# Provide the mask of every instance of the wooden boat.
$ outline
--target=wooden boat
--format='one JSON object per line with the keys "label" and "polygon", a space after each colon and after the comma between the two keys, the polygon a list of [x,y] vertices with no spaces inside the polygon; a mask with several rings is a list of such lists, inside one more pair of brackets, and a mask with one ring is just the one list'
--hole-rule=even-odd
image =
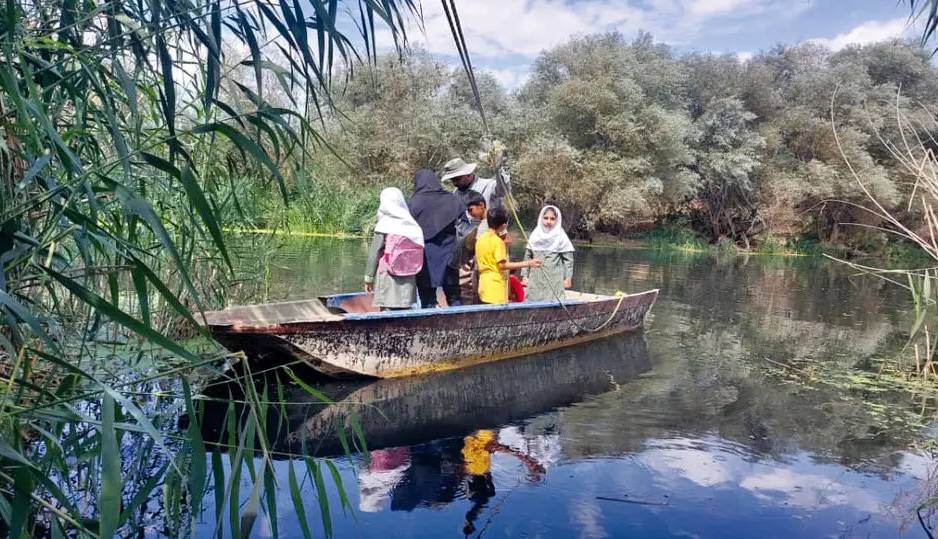
{"label": "wooden boat", "polygon": [[568,291],[564,302],[533,302],[394,311],[380,311],[371,304],[371,296],[364,293],[339,294],[307,300],[238,307],[206,313],[207,326],[216,340],[232,351],[244,351],[250,358],[301,359],[318,371],[330,377],[360,376],[391,378],[447,370],[570,346],[621,333],[640,330],[657,296],[658,289],[636,294],[611,296]]}

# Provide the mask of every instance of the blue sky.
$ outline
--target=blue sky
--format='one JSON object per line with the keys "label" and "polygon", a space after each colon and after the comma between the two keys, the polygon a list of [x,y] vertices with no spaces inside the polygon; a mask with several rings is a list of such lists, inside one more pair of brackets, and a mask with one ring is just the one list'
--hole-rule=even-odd
{"label": "blue sky", "polygon": [[[566,41],[573,36],[616,29],[631,38],[640,30],[648,31],[659,41],[669,43],[679,52],[702,51],[739,54],[743,58],[779,43],[791,44],[815,39],[837,50],[851,43],[867,43],[911,33],[907,23],[909,11],[906,4],[899,5],[896,0],[461,0],[457,4],[474,65],[492,71],[506,86],[515,87],[521,85],[537,52]],[[428,0],[423,3],[426,32],[415,29],[410,34],[412,40],[449,63],[457,64],[454,46],[439,2]]]}

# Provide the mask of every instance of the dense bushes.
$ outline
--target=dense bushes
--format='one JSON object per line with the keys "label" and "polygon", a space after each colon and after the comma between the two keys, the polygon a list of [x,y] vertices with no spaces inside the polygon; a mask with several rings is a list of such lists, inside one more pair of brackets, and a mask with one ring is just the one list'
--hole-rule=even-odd
{"label": "dense bushes", "polygon": [[[879,221],[858,207],[866,199],[845,165],[845,155],[878,199],[897,206],[910,189],[908,176],[897,165],[879,137],[894,141],[896,108],[927,126],[938,89],[938,74],[925,50],[904,41],[891,41],[833,52],[815,43],[776,47],[744,62],[732,55],[677,55],[645,34],[630,42],[617,33],[580,37],[539,55],[525,86],[510,94],[485,72],[479,74],[483,104],[496,138],[508,144],[516,195],[527,208],[551,201],[565,208],[566,224],[581,238],[598,232],[619,234],[654,223],[683,222],[708,242],[729,241],[743,247],[767,243],[777,244],[808,237],[860,249],[875,249],[886,241],[882,231],[844,224],[880,225]],[[481,122],[463,72],[447,68],[420,50],[384,58],[338,92],[337,113],[326,118],[328,141],[339,153],[317,152],[315,165],[319,179],[350,189],[405,183],[417,167],[437,168],[456,154],[474,160],[483,139]],[[302,184],[297,183],[293,199],[303,201]],[[359,203],[360,197],[345,197],[343,203]],[[832,112],[840,145],[833,134]]]}

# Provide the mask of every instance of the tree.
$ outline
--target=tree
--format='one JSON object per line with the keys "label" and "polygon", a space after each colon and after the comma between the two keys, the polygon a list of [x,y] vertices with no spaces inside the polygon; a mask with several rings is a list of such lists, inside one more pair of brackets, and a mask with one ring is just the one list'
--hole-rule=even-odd
{"label": "tree", "polygon": [[761,225],[754,199],[758,187],[753,183],[753,173],[760,164],[758,153],[763,144],[763,139],[751,130],[751,125],[756,116],[747,110],[738,98],[720,98],[710,102],[695,124],[697,132],[695,139],[697,160],[693,168],[700,178],[695,201],[691,206],[700,219],[711,240],[715,242],[724,236],[748,248],[753,234],[759,232],[756,227]]}
{"label": "tree", "polygon": [[[571,213],[581,219],[569,219],[573,228],[582,232],[622,230],[632,223],[654,219],[668,213],[692,191],[693,177],[686,167],[693,159],[687,143],[692,132],[690,119],[683,109],[683,77],[680,64],[667,47],[653,44],[647,34],[628,44],[620,34],[613,33],[575,39],[542,54],[536,61],[530,80],[520,93],[522,107],[547,113],[545,122],[538,128],[563,137],[578,151],[583,167],[583,181],[593,187],[584,190],[595,195],[576,204],[580,210]],[[518,187],[523,190],[531,185],[522,169],[518,175]],[[522,151],[540,151],[528,145]]]}
{"label": "tree", "polygon": [[[886,237],[872,228],[883,224],[856,206],[866,197],[846,168],[842,152],[863,172],[872,191],[892,205],[907,193],[909,176],[879,139],[895,139],[895,107],[916,124],[929,125],[932,96],[938,93],[938,72],[919,46],[900,40],[832,51],[814,43],[775,47],[743,62],[733,55],[694,54],[678,56],[646,35],[630,41],[615,33],[580,37],[546,51],[537,57],[529,81],[517,92],[509,93],[484,71],[477,74],[482,100],[495,136],[505,143],[512,158],[515,193],[532,212],[546,201],[562,205],[570,232],[585,238],[598,233],[624,234],[641,227],[689,219],[701,235],[712,242],[724,237],[741,246],[809,237],[862,251],[880,248]],[[447,70],[421,50],[382,58],[353,82],[339,84],[336,102],[341,114],[327,115],[326,138],[349,166],[325,153],[314,159],[317,185],[344,185],[359,191],[390,183],[405,185],[416,167],[437,168],[451,156],[473,159],[485,142],[476,103],[462,70]],[[831,126],[832,105],[840,143],[835,140]],[[305,201],[302,188],[290,193]]]}

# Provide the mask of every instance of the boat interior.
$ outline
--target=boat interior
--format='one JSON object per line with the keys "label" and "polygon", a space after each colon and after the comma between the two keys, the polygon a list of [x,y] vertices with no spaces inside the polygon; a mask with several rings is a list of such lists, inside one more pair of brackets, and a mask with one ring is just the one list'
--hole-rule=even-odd
{"label": "boat interior", "polygon": [[[323,296],[318,297],[333,314],[360,314],[381,312],[380,308],[373,305],[372,300],[372,295],[364,292],[354,292]],[[565,301],[572,303],[577,303],[610,299],[612,296],[586,293],[569,290],[565,294]],[[492,308],[497,306],[483,305],[472,305],[455,307],[464,310],[472,308]],[[525,305],[538,306],[550,305],[557,302],[540,302],[530,303],[523,304],[507,304],[517,306]],[[438,298],[442,308],[447,308],[445,298],[440,294]],[[419,305],[414,304],[413,309],[419,309]],[[501,308],[506,307],[502,304]]]}
{"label": "boat interior", "polygon": [[[231,326],[269,326],[294,323],[335,321],[365,318],[413,316],[461,312],[477,310],[542,308],[552,306],[557,306],[559,302],[530,302],[501,305],[473,305],[439,309],[421,309],[415,304],[411,310],[382,311],[372,303],[372,295],[364,292],[354,292],[322,296],[312,299],[244,306],[233,306],[223,310],[205,313],[207,325],[216,327]],[[565,305],[612,299],[616,296],[585,293],[567,290],[565,296]]]}

